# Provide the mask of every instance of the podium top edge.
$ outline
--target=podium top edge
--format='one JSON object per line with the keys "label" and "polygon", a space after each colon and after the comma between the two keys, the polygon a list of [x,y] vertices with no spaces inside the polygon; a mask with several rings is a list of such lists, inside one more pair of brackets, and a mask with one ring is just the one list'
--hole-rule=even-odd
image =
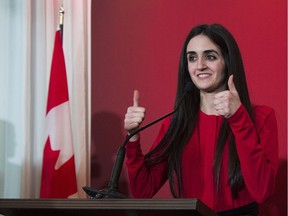
{"label": "podium top edge", "polygon": [[177,208],[194,209],[196,208],[198,203],[201,203],[201,201],[197,199],[0,199],[0,208],[7,208],[11,207],[15,208],[19,207],[20,208],[51,208],[49,207],[58,208],[76,208],[78,209],[82,207],[89,208],[89,207],[94,208],[101,208],[103,209],[109,207],[110,209],[114,207],[115,208],[123,207],[124,208],[138,208],[138,209],[142,207],[146,208],[148,206],[151,208],[160,208],[162,207],[166,209],[169,208],[173,209]]}
{"label": "podium top edge", "polygon": [[126,211],[147,211],[156,210],[172,212],[178,211],[185,212],[194,211],[204,213],[200,215],[216,216],[216,214],[212,211],[203,203],[198,199],[156,199],[151,199],[0,199],[0,213],[11,212],[17,211],[18,212],[33,211],[37,211],[36,212],[49,209],[55,211],[68,211],[70,212],[83,210],[86,212],[113,211],[117,211],[121,212]]}

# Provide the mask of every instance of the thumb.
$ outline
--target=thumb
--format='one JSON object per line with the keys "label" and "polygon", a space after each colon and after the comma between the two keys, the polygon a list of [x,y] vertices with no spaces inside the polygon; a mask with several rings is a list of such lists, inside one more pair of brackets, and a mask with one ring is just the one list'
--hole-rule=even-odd
{"label": "thumb", "polygon": [[138,107],[139,105],[140,95],[138,90],[134,90],[133,101],[133,105],[134,107]]}
{"label": "thumb", "polygon": [[233,93],[237,93],[237,89],[236,88],[233,80],[234,76],[232,75],[231,74],[228,80],[228,85],[229,91]]}

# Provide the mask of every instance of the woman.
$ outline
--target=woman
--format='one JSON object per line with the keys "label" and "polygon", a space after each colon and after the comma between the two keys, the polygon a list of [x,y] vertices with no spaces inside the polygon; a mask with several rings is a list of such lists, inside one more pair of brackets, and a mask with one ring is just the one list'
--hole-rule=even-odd
{"label": "woman", "polygon": [[[187,82],[193,82],[193,91],[186,95],[177,112],[170,118],[164,120],[159,133],[149,153],[144,156],[141,151],[139,134],[132,137],[127,145],[127,166],[132,196],[139,198],[149,198],[154,196],[168,178],[173,196],[181,198],[198,198],[209,207],[223,215],[258,215],[258,204],[266,200],[274,191],[278,160],[278,149],[277,126],[274,110],[266,106],[252,106],[250,102],[243,64],[238,46],[232,35],[222,26],[218,24],[196,26],[188,35],[184,44],[180,58],[177,93],[175,107],[177,106],[182,95]],[[124,122],[124,127],[129,133],[140,126],[145,116],[145,108],[138,106],[139,94],[136,90],[134,94],[134,105],[128,108]]]}

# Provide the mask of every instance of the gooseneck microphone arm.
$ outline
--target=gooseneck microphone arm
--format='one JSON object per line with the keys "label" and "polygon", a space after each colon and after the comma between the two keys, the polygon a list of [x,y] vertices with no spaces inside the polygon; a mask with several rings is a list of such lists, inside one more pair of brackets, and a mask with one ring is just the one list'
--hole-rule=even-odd
{"label": "gooseneck microphone arm", "polygon": [[126,137],[119,148],[117,152],[116,158],[115,161],[110,180],[109,179],[108,187],[104,189],[100,190],[95,190],[90,188],[86,186],[83,187],[83,189],[89,197],[93,199],[110,198],[126,198],[126,196],[119,193],[118,190],[118,183],[126,153],[126,145],[132,137],[140,132],[153,125],[162,120],[175,113],[179,108],[185,97],[187,93],[192,91],[192,83],[188,82],[185,87],[184,92],[176,108],[171,112],[155,120],[148,124],[133,131],[129,134]]}

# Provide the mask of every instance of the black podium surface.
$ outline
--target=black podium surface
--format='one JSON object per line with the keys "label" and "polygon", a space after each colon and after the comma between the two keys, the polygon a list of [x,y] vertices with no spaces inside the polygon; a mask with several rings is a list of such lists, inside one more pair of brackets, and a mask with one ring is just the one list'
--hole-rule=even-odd
{"label": "black podium surface", "polygon": [[215,216],[217,215],[198,199],[102,199],[98,200],[92,199],[0,199],[0,214],[7,216],[15,216],[19,215],[24,216],[49,216],[77,215],[90,216],[155,216],[173,216],[177,215],[186,216]]}

